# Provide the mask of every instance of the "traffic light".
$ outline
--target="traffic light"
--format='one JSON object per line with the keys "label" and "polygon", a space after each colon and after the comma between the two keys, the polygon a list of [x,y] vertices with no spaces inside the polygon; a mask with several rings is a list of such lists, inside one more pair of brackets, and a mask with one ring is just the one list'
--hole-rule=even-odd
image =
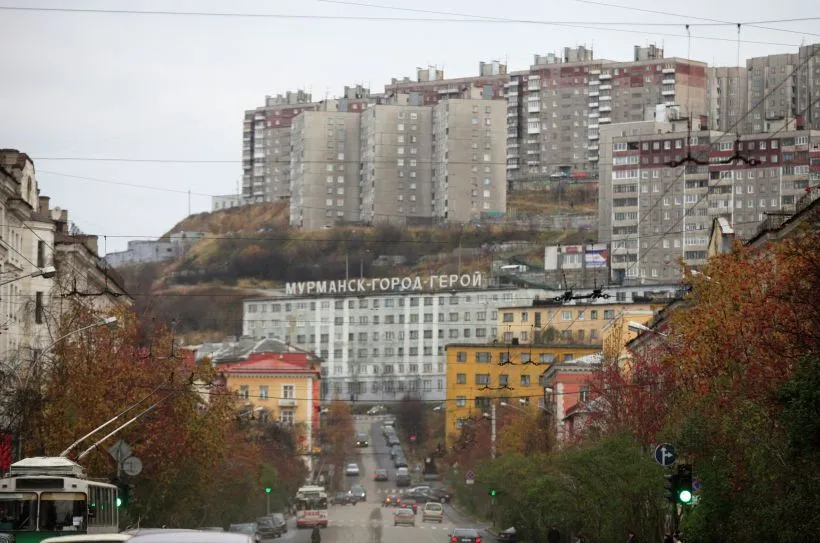
{"label": "traffic light", "polygon": [[127,507],[130,501],[130,497],[131,485],[125,483],[119,482],[117,484],[118,490],[117,495],[117,499],[116,503],[118,508],[123,507]]}
{"label": "traffic light", "polygon": [[676,492],[677,502],[685,505],[691,503],[693,495],[692,478],[692,466],[688,464],[678,465]]}
{"label": "traffic light", "polygon": [[495,488],[491,488],[488,493],[491,497],[495,497],[497,495],[497,491]]}
{"label": "traffic light", "polygon": [[270,487],[266,487],[265,490],[266,494],[270,494],[272,490],[272,488]]}
{"label": "traffic light", "polygon": [[678,477],[677,472],[673,474],[668,474],[664,476],[665,480],[665,484],[664,485],[666,494],[666,498],[669,502],[673,503],[677,503],[677,495]]}

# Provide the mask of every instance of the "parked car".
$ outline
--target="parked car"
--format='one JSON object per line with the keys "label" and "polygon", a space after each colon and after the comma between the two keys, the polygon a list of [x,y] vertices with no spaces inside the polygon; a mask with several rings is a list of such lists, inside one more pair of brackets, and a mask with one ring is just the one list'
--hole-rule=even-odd
{"label": "parked car", "polygon": [[411,509],[402,508],[397,510],[394,514],[394,526],[404,525],[415,526],[416,516]]}
{"label": "parked car", "polygon": [[283,513],[274,513],[268,516],[274,523],[280,531],[280,535],[288,532],[287,521]]}
{"label": "parked car", "polygon": [[410,486],[411,480],[409,475],[406,471],[404,472],[397,472],[395,478],[395,482],[397,487],[406,487]]}
{"label": "parked car", "polygon": [[257,519],[257,531],[261,539],[273,539],[281,536],[283,533],[280,526],[279,528],[270,517],[261,517]]}
{"label": "parked car", "polygon": [[248,536],[258,543],[262,540],[262,536],[259,532],[257,523],[247,523],[231,524],[228,529],[228,532],[238,534],[242,534]]}
{"label": "parked car", "polygon": [[408,464],[407,459],[403,455],[399,456],[397,455],[395,459],[394,458],[394,463],[395,467],[400,468],[407,468]]}
{"label": "parked car", "polygon": [[382,482],[383,481],[388,481],[389,479],[388,474],[388,470],[384,469],[376,469],[374,472],[374,481]]}
{"label": "parked car", "polygon": [[337,492],[331,499],[331,505],[340,505],[355,504],[352,495],[348,492]]}
{"label": "parked car", "polygon": [[349,476],[358,476],[360,473],[359,467],[356,463],[352,463],[347,465],[346,470],[346,475]]}
{"label": "parked car", "polygon": [[432,502],[428,502],[423,506],[422,511],[422,522],[425,522],[429,520],[438,522],[439,524],[443,522],[444,512],[444,508],[440,503]]}

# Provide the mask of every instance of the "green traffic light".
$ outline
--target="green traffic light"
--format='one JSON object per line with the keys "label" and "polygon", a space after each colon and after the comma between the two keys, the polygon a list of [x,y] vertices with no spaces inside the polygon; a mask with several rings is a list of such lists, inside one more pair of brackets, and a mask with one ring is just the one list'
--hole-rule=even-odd
{"label": "green traffic light", "polygon": [[687,504],[691,502],[692,498],[692,494],[690,491],[686,490],[682,490],[679,494],[678,496],[681,503]]}
{"label": "green traffic light", "polygon": [[266,487],[265,490],[266,493],[271,493],[271,487]]}
{"label": "green traffic light", "polygon": [[118,508],[122,506],[122,500],[119,496],[118,498],[117,496],[116,505]]}
{"label": "green traffic light", "polygon": [[490,493],[492,497],[493,496],[496,496],[496,490],[494,489],[492,489]]}

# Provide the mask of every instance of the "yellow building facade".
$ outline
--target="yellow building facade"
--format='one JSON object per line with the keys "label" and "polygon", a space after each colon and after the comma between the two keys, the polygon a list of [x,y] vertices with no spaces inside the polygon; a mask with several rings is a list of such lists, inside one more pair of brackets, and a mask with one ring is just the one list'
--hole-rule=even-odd
{"label": "yellow building facade", "polygon": [[284,360],[285,355],[277,354],[253,357],[249,360],[221,365],[217,368],[227,389],[237,395],[239,411],[261,422],[277,422],[286,426],[301,426],[304,430],[298,437],[300,451],[306,454],[314,449],[314,442],[319,429],[320,385],[320,372],[318,368],[303,362]]}
{"label": "yellow building facade", "polygon": [[498,324],[499,340],[506,344],[517,342],[521,344],[558,343],[568,343],[601,347],[604,343],[604,330],[624,313],[639,314],[645,312],[650,317],[665,304],[639,303],[616,303],[578,304],[564,305],[550,301],[543,301],[527,306],[506,307],[498,309]]}
{"label": "yellow building facade", "polygon": [[537,404],[545,396],[541,377],[553,363],[572,360],[588,354],[600,352],[600,346],[569,344],[514,345],[498,344],[450,344],[445,347],[447,364],[445,423],[445,437],[448,447],[458,438],[463,422],[468,419],[480,417],[488,410],[493,401],[503,401],[518,402],[522,399]]}

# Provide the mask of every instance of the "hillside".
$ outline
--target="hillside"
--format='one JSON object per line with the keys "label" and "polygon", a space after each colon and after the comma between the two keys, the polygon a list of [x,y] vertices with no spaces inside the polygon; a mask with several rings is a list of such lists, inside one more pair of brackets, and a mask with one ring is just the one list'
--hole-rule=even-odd
{"label": "hillside", "polygon": [[[138,311],[169,322],[191,342],[241,333],[241,300],[256,296],[264,296],[269,289],[281,287],[285,282],[338,279],[347,275],[377,277],[455,273],[459,271],[489,270],[493,260],[514,257],[535,266],[543,265],[543,245],[562,243],[582,243],[594,234],[588,230],[540,229],[525,221],[511,221],[506,225],[480,226],[399,227],[395,226],[353,227],[307,232],[289,229],[287,202],[278,202],[197,214],[180,221],[164,237],[179,231],[206,231],[209,236],[198,242],[178,261],[121,268],[130,292],[134,293]],[[542,210],[538,206],[545,194],[530,193],[511,195],[510,202],[520,208],[528,205],[528,212],[537,216]],[[551,212],[568,215],[589,214],[588,206],[574,207],[542,204]]]}

